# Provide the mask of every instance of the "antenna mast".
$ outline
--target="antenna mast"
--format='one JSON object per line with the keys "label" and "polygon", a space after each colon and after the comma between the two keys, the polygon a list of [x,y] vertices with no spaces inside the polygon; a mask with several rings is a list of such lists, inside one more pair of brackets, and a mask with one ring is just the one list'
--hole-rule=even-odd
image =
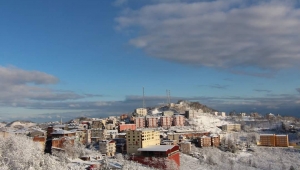
{"label": "antenna mast", "polygon": [[144,86],[143,88],[143,108],[145,108],[145,104],[144,95]]}

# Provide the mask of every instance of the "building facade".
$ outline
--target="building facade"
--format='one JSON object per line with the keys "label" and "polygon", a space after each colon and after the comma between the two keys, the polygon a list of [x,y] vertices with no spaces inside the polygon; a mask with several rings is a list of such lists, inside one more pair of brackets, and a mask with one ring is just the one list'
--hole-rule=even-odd
{"label": "building facade", "polygon": [[116,142],[113,140],[103,140],[99,141],[99,150],[102,154],[106,154],[108,156],[114,156],[116,152]]}
{"label": "building facade", "polygon": [[222,130],[225,131],[229,132],[232,131],[241,131],[241,124],[225,124],[227,125],[222,125]]}
{"label": "building facade", "polygon": [[275,146],[280,147],[287,147],[289,146],[289,142],[288,135],[283,135],[267,134],[261,134],[260,137],[260,146],[266,146],[277,147]]}
{"label": "building facade", "polygon": [[173,126],[184,126],[185,118],[184,116],[180,115],[176,115],[174,116],[173,117]]}
{"label": "building facade", "polygon": [[133,154],[137,155],[141,154],[137,151],[139,148],[142,148],[153,145],[160,145],[160,135],[159,131],[149,130],[134,130],[130,131],[127,131],[126,134],[126,148],[128,154]]}
{"label": "building facade", "polygon": [[164,116],[160,117],[160,126],[164,128],[168,128],[172,126],[172,117],[167,116]]}
{"label": "building facade", "polygon": [[136,128],[144,128],[146,124],[145,121],[145,117],[135,117],[134,122],[136,126]]}
{"label": "building facade", "polygon": [[159,118],[157,117],[146,117],[146,126],[149,128],[154,128],[158,127],[158,122]]}

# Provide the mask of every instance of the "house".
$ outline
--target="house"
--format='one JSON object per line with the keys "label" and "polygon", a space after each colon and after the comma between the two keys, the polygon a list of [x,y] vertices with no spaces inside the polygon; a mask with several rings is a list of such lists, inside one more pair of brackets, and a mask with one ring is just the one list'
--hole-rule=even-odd
{"label": "house", "polygon": [[148,146],[141,148],[138,149],[138,152],[141,154],[136,156],[134,155],[131,156],[130,159],[149,166],[152,167],[160,169],[167,169],[178,170],[180,166],[179,146],[175,145],[151,145],[153,146]]}

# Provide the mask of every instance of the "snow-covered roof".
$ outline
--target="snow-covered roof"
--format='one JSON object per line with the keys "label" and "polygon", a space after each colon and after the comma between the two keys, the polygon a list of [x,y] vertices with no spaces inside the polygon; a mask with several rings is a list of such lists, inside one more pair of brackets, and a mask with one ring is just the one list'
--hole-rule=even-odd
{"label": "snow-covered roof", "polygon": [[73,132],[65,130],[60,129],[58,130],[57,130],[51,133],[52,134],[65,134],[76,133],[74,132]]}
{"label": "snow-covered roof", "polygon": [[166,151],[173,148],[175,145],[155,145],[151,146],[148,146],[143,148],[139,148],[138,151]]}
{"label": "snow-covered roof", "polygon": [[273,136],[275,134],[260,134],[260,136]]}

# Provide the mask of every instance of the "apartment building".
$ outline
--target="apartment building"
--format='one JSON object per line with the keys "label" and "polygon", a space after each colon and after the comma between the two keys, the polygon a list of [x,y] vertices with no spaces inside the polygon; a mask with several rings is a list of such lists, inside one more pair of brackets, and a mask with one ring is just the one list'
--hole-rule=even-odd
{"label": "apartment building", "polygon": [[225,131],[229,132],[232,131],[241,131],[241,124],[225,124],[227,125],[222,125],[222,130]]}
{"label": "apartment building", "polygon": [[204,115],[203,114],[203,110],[201,109],[197,110],[189,110],[185,112],[185,116],[187,119],[196,118],[198,116]]}
{"label": "apartment building", "polygon": [[173,126],[184,126],[185,118],[184,116],[180,115],[176,115],[174,116],[173,117]]}
{"label": "apartment building", "polygon": [[283,135],[267,134],[261,134],[260,137],[260,146],[269,146],[276,147],[274,146],[281,147],[287,147],[289,146],[289,142],[288,135]]}
{"label": "apartment building", "polygon": [[136,130],[136,125],[134,124],[120,124],[119,127],[119,132],[121,132],[129,130]]}
{"label": "apartment building", "polygon": [[220,146],[220,136],[215,134],[211,134],[213,135],[210,135],[211,139],[211,146],[218,147]]}
{"label": "apartment building", "polygon": [[100,140],[99,143],[99,150],[102,154],[106,154],[108,156],[114,156],[116,152],[116,142],[113,140]]}
{"label": "apartment building", "polygon": [[149,130],[132,130],[126,132],[126,137],[127,149],[126,149],[128,154],[137,154],[135,155],[141,154],[137,151],[139,148],[143,148],[149,146],[156,145],[160,145],[160,133],[159,131]]}
{"label": "apartment building", "polygon": [[172,123],[172,117],[167,116],[163,116],[161,117],[160,118],[160,126],[164,128],[168,128],[171,127]]}
{"label": "apartment building", "polygon": [[211,146],[212,141],[211,138],[212,137],[204,136],[206,135],[202,136],[199,140],[199,146],[202,147],[206,147]]}
{"label": "apartment building", "polygon": [[191,142],[183,141],[185,142],[181,142],[179,143],[180,149],[180,151],[185,154],[190,154],[191,152],[191,145],[192,147]]}
{"label": "apartment building", "polygon": [[163,111],[162,114],[162,116],[173,116],[174,114],[174,112],[172,111]]}
{"label": "apartment building", "polygon": [[288,147],[289,146],[289,142],[288,135],[276,135],[275,140],[276,138],[276,146],[281,147]]}
{"label": "apartment building", "polygon": [[136,126],[136,128],[144,128],[146,125],[145,121],[145,117],[135,117],[134,122]]}
{"label": "apartment building", "polygon": [[159,117],[146,117],[146,126],[149,128],[154,128],[158,127],[158,123]]}
{"label": "apartment building", "polygon": [[146,116],[147,114],[147,109],[143,108],[139,108],[135,109],[135,112],[137,116]]}

